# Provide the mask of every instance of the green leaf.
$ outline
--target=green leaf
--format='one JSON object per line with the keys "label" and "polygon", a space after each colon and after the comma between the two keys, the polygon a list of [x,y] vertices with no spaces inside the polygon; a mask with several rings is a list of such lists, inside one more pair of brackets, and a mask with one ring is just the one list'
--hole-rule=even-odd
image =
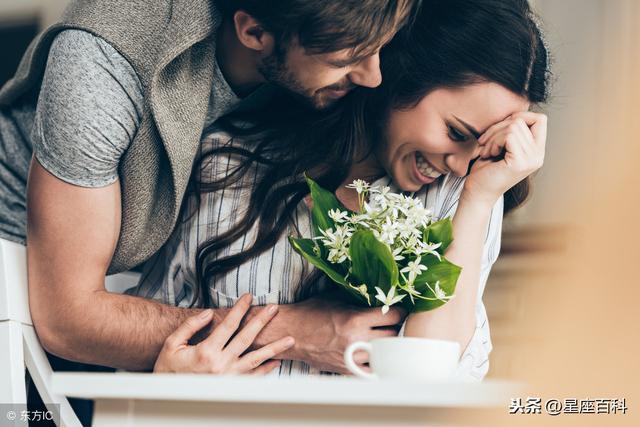
{"label": "green leaf", "polygon": [[289,240],[293,248],[310,263],[325,273],[332,280],[336,283],[352,297],[354,298],[357,303],[368,305],[366,297],[360,294],[357,290],[352,288],[342,274],[335,270],[330,263],[319,257],[314,252],[314,248],[316,244],[312,239],[299,239],[289,235]]}
{"label": "green leaf", "polygon": [[445,304],[443,301],[436,299],[434,294],[429,290],[425,283],[429,284],[434,289],[436,282],[439,281],[440,286],[447,296],[453,295],[455,291],[457,281],[461,272],[462,268],[454,264],[443,258],[441,262],[434,257],[428,257],[424,263],[429,269],[417,277],[414,283],[415,289],[419,291],[423,296],[430,298],[434,298],[434,300],[427,300],[419,298],[415,298],[415,306],[409,301],[407,306],[407,297],[404,302],[407,309],[415,312],[432,310]]}
{"label": "green leaf", "polygon": [[453,226],[450,218],[446,218],[429,225],[423,235],[423,241],[426,243],[442,243],[440,247],[437,250],[442,256],[453,240]]}
{"label": "green leaf", "polygon": [[338,200],[333,193],[324,189],[305,174],[305,178],[310,189],[313,204],[312,209],[312,220],[314,227],[315,236],[321,235],[320,230],[326,230],[330,228],[335,229],[335,222],[329,217],[328,212],[333,209],[346,210],[346,209]]}
{"label": "green leaf", "polygon": [[398,284],[399,276],[398,267],[388,246],[378,240],[370,230],[359,230],[352,236],[349,250],[352,262],[351,276],[359,283],[366,284],[369,290],[373,292],[374,287],[378,286],[387,293],[391,286]]}

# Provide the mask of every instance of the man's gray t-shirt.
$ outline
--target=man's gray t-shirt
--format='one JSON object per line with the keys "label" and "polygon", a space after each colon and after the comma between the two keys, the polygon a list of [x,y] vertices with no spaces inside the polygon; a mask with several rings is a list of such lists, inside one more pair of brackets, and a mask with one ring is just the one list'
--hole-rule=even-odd
{"label": "man's gray t-shirt", "polygon": [[[37,106],[15,105],[0,112],[0,237],[24,244],[26,237],[26,178],[32,153],[44,168],[59,179],[77,186],[96,188],[110,185],[118,179],[120,159],[133,139],[140,124],[144,98],[142,86],[135,71],[128,61],[103,39],[82,30],[65,30],[55,38],[50,51]],[[239,100],[225,80],[219,67],[215,64],[215,71],[205,128],[237,105]]]}

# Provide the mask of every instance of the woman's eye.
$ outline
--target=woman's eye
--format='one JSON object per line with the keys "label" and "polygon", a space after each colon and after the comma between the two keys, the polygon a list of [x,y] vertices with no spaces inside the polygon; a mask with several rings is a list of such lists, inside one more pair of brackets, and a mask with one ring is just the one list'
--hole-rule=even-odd
{"label": "woman's eye", "polygon": [[464,134],[452,126],[449,126],[449,135],[452,140],[459,142],[463,142],[467,140],[468,139],[467,135]]}

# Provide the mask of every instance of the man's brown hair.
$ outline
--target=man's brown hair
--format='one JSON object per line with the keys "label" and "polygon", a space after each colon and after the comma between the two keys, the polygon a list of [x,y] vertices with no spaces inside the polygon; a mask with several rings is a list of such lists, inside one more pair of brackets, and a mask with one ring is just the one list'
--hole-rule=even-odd
{"label": "man's brown hair", "polygon": [[295,40],[310,53],[314,54],[334,52],[345,49],[352,49],[355,56],[366,56],[380,48],[396,31],[409,21],[414,14],[421,0],[217,0],[216,4],[226,17],[231,17],[237,10],[243,10],[260,22],[265,30],[273,34],[280,50],[284,50],[291,41]]}

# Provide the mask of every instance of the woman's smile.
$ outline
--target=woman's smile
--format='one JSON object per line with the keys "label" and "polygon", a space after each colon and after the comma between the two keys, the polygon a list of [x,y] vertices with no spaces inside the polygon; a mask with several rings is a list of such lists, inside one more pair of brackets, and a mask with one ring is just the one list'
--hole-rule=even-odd
{"label": "woman's smile", "polygon": [[416,181],[423,185],[429,184],[433,182],[442,175],[421,153],[416,151],[412,157],[413,172],[414,178]]}

